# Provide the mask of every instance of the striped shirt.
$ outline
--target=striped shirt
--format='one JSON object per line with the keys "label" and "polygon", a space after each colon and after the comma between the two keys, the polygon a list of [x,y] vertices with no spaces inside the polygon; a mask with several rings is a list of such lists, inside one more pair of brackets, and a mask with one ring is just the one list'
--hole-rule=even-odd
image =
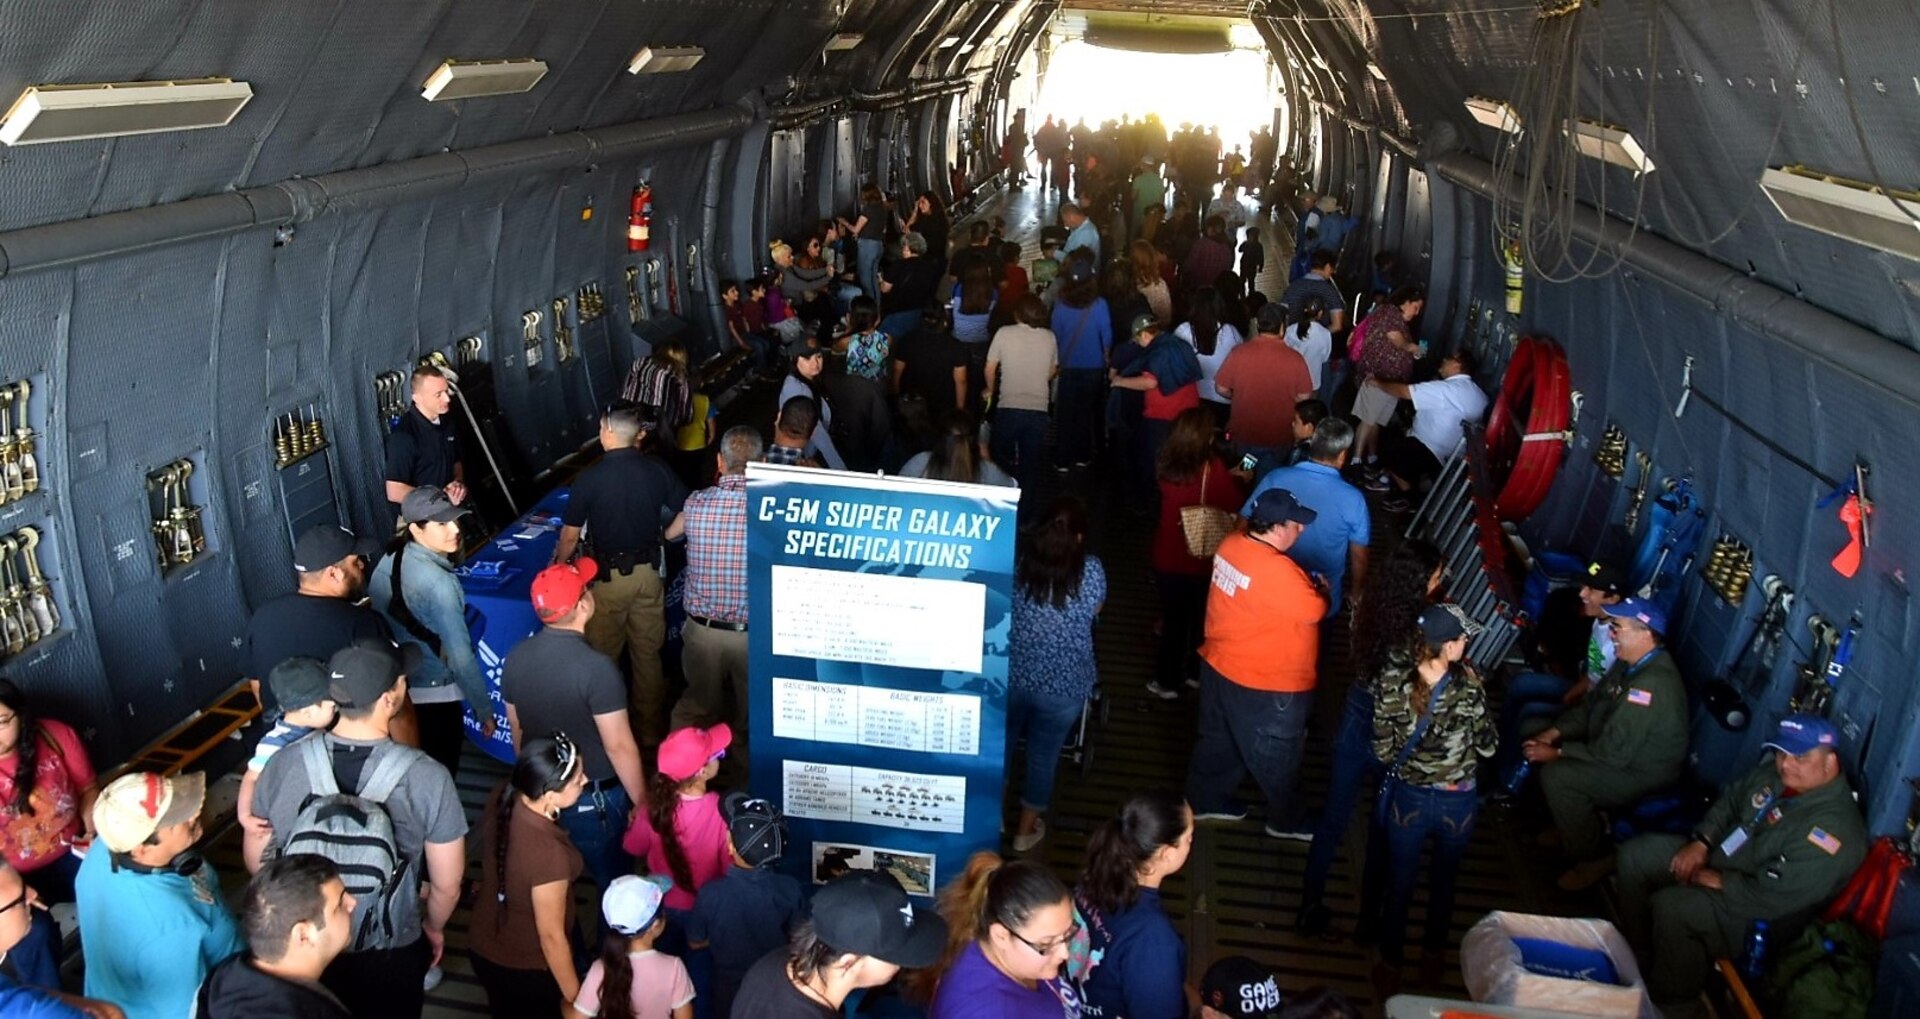
{"label": "striped shirt", "polygon": [[748,614],[746,505],[746,477],[739,475],[721,475],[714,486],[692,493],[686,500],[684,514],[687,549],[687,565],[682,603],[688,615],[735,623],[746,623]]}
{"label": "striped shirt", "polygon": [[276,722],[273,726],[259,741],[247,767],[250,771],[259,772],[276,753],[312,732],[313,728],[292,725],[283,720]]}

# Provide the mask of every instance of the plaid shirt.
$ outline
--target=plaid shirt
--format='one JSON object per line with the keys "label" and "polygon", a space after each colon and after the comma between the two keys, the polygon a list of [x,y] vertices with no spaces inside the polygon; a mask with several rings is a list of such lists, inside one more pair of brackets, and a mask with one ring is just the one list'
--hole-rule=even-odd
{"label": "plaid shirt", "polygon": [[682,602],[687,615],[743,624],[748,619],[747,514],[746,478],[740,475],[721,475],[714,486],[689,494],[684,509],[687,561]]}

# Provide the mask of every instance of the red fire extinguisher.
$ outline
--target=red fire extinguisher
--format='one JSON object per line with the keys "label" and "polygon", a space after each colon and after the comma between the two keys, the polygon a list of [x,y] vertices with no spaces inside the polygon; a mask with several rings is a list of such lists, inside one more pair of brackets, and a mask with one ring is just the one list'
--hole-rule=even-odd
{"label": "red fire extinguisher", "polygon": [[628,238],[628,251],[633,252],[641,252],[649,249],[652,208],[652,195],[650,183],[643,182],[633,191]]}

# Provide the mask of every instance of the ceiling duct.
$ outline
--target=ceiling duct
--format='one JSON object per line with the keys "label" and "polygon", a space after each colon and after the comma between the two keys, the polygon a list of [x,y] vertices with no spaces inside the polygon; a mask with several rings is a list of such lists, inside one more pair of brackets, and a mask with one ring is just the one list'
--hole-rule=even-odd
{"label": "ceiling duct", "polygon": [[10,146],[221,127],[229,123],[253,96],[250,84],[223,78],[112,83],[39,85],[25,89],[0,122],[0,142]]}
{"label": "ceiling duct", "polygon": [[530,58],[478,61],[447,60],[429,76],[423,85],[422,97],[430,102],[525,93],[545,77],[549,68],[545,62]]}
{"label": "ceiling duct", "polygon": [[1801,166],[1765,169],[1759,185],[1783,217],[1793,223],[1831,236],[1920,261],[1920,225],[1912,216],[1920,210],[1920,193],[1884,190],[1874,185],[1820,173]]}

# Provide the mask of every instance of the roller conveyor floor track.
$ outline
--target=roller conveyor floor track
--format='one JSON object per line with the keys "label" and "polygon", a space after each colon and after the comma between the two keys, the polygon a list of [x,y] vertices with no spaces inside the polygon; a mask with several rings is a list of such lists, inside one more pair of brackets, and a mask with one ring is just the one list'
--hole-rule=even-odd
{"label": "roller conveyor floor track", "polygon": [[[1119,472],[1075,472],[1060,476],[1049,471],[1028,498],[1045,503],[1064,491],[1087,499],[1093,523],[1093,547],[1107,565],[1111,590],[1096,640],[1103,688],[1110,703],[1108,719],[1089,728],[1092,766],[1083,778],[1071,762],[1062,762],[1048,836],[1030,855],[1047,863],[1069,882],[1079,878],[1088,834],[1135,789],[1182,786],[1195,725],[1192,697],[1169,703],[1148,696],[1157,605],[1148,563],[1152,518],[1134,509],[1108,481]],[[1347,939],[1305,940],[1291,931],[1308,845],[1266,837],[1258,811],[1238,824],[1202,824],[1187,868],[1166,883],[1163,902],[1189,945],[1190,979],[1196,983],[1210,960],[1234,953],[1275,965],[1284,991],[1324,984],[1355,999],[1369,1015],[1381,1014],[1368,974],[1378,957]],[[1572,916],[1608,915],[1598,895],[1571,896],[1554,888],[1558,861],[1529,843],[1536,824],[1484,809],[1460,875],[1453,944],[1486,911],[1501,909]],[[1302,794],[1316,807],[1328,782],[1330,753],[1327,745],[1352,676],[1344,640],[1331,640],[1301,782]],[[486,1015],[486,999],[467,959],[468,912],[463,906],[450,923],[444,981],[430,994],[426,1016],[450,1017]],[[1032,186],[986,203],[981,214],[1003,216],[1029,261],[1037,256],[1038,227],[1052,221],[1059,199]],[[1352,930],[1358,902],[1366,806],[1364,802],[1336,861],[1327,897],[1338,933]],[[505,769],[468,746],[458,785],[470,819],[477,819],[491,788],[505,778]],[[771,390],[761,387],[726,405],[719,425],[763,424],[772,418]],[[1287,236],[1267,226],[1268,270],[1258,280],[1262,293],[1279,294],[1289,253]],[[229,831],[210,852],[236,901],[243,876],[237,834]],[[1379,562],[1406,523],[1404,516],[1390,518],[1375,508],[1374,557]],[[1437,994],[1465,998],[1456,960],[1450,960]],[[1404,977],[1411,993],[1419,952],[1416,928]],[[577,890],[583,917],[598,909],[585,882]],[[469,880],[479,878],[477,834],[469,840]],[[1423,923],[1424,893],[1415,896],[1414,923]],[[1257,803],[1257,791],[1248,782],[1241,798]],[[1018,809],[1010,793],[1006,805],[1009,822]],[[1331,632],[1346,633],[1344,616]]]}

